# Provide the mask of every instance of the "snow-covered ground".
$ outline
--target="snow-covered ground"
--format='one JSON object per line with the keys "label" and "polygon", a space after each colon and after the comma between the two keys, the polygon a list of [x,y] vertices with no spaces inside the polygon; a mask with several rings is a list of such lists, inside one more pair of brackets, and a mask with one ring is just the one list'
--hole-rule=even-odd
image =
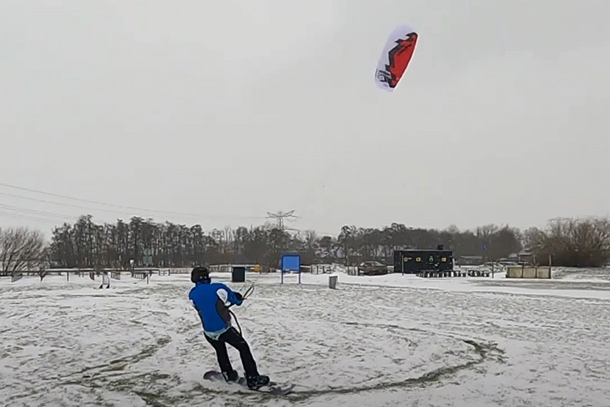
{"label": "snow-covered ground", "polygon": [[[248,283],[231,284],[226,273],[214,277],[243,292],[254,281],[256,290],[244,306],[234,310],[262,371],[278,382],[297,383],[296,393],[283,397],[245,391],[235,386],[202,381],[203,372],[216,366],[215,354],[203,339],[200,324],[186,297],[191,286],[187,275],[153,276],[149,284],[123,275],[120,281],[113,280],[111,290],[101,290],[87,277],[47,276],[43,282],[31,276],[14,283],[0,278],[0,405],[9,407],[64,406],[172,406],[390,406],[608,406],[610,398],[610,283],[594,273],[588,277],[564,271],[561,279],[533,281],[483,278],[427,279],[397,275],[366,277],[348,276],[335,269],[339,280],[337,290],[327,288],[329,275],[302,275],[302,285],[296,285],[296,275],[287,275],[282,286],[277,274],[262,275],[248,274]],[[230,350],[235,367],[242,371],[237,352]]]}

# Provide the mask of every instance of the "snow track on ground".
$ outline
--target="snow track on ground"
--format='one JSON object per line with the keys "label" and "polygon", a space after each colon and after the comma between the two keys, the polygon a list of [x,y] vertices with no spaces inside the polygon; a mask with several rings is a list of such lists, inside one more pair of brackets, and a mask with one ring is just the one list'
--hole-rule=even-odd
{"label": "snow track on ground", "polygon": [[[97,290],[98,283],[74,276],[69,283],[59,276],[49,276],[41,283],[32,277],[14,283],[0,280],[0,404],[8,407],[65,406],[250,406],[327,406],[331,405],[402,406],[605,406],[610,397],[610,299],[609,286],[579,288],[577,283],[559,290],[555,281],[541,283],[490,281],[484,284],[471,280],[435,282],[408,276],[352,277],[340,275],[338,291],[326,288],[327,276],[303,275],[303,285],[295,285],[290,276],[279,286],[277,276],[247,276],[256,281],[255,293],[245,306],[234,309],[263,374],[269,374],[274,381],[296,383],[295,394],[282,397],[201,381],[202,372],[216,367],[215,355],[202,337],[200,325],[186,298],[190,285],[186,276],[153,277],[150,284],[129,278],[115,282],[110,290]],[[242,370],[237,352],[230,349],[235,368]],[[228,284],[243,291],[250,284]]]}

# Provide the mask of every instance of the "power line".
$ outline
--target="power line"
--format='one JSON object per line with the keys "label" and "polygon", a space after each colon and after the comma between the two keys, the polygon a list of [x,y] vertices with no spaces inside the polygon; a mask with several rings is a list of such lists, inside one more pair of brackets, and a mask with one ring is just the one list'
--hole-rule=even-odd
{"label": "power line", "polygon": [[77,217],[69,217],[69,216],[52,212],[42,211],[27,208],[23,208],[4,204],[0,204],[0,208],[9,210],[17,212],[22,212],[29,213],[35,215],[39,215],[51,218],[57,218],[63,220],[71,220]]}
{"label": "power line", "polygon": [[41,223],[54,225],[57,226],[57,220],[53,220],[49,218],[47,218],[32,216],[24,214],[20,214],[10,213],[0,211],[0,217],[11,219],[29,220],[34,221]]}
{"label": "power line", "polygon": [[[52,201],[30,197],[23,196],[2,192],[0,192],[0,195],[37,202],[67,207],[83,209],[87,210],[91,210],[92,208],[85,206]],[[105,212],[120,214],[124,215],[131,214],[131,212],[119,211],[114,210],[110,209],[96,209],[94,210]]]}
{"label": "power line", "polygon": [[115,214],[122,215],[134,216],[134,212],[123,211],[110,209],[94,208],[82,205],[78,205],[60,202],[52,201],[49,200],[30,197],[2,192],[0,192],[0,195],[9,197],[47,204],[55,205],[65,207],[83,209],[89,212],[94,211],[98,212],[111,213]]}
{"label": "power line", "polygon": [[[190,213],[157,210],[145,208],[119,205],[98,201],[85,199],[59,194],[39,190],[17,186],[0,182],[0,186],[29,192],[81,202],[104,206],[126,209],[133,211],[155,213],[168,215],[169,214],[192,218],[212,218],[221,219],[230,217],[248,219],[265,219],[264,217],[254,216],[237,216],[229,215],[223,216],[205,215]],[[57,205],[72,206],[72,205],[48,201],[38,200],[47,203],[52,203]],[[34,198],[20,197],[24,199],[37,200]],[[126,214],[126,212],[118,212],[122,214]],[[10,194],[2,193],[5,195],[12,195]],[[104,209],[95,209],[99,211]]]}

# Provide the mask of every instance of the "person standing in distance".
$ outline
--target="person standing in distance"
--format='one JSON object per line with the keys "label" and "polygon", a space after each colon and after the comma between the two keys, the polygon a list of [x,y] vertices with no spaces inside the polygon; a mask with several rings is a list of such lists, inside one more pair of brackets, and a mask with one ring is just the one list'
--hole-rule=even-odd
{"label": "person standing in distance", "polygon": [[205,338],[215,349],[221,371],[226,381],[237,381],[239,376],[237,372],[232,367],[225,344],[231,345],[239,351],[249,389],[256,389],[269,384],[269,376],[260,375],[249,346],[243,337],[231,324],[231,318],[229,310],[229,305],[241,305],[243,301],[242,294],[233,291],[223,283],[215,283],[211,281],[209,270],[204,266],[196,266],[191,273],[191,281],[196,285],[189,291],[189,299],[200,317],[203,327],[203,331]]}

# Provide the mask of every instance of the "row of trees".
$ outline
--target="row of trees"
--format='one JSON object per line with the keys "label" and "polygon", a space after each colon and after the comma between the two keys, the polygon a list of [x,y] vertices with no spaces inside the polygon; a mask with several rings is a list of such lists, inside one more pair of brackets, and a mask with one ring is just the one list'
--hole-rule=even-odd
{"label": "row of trees", "polygon": [[46,245],[41,233],[23,228],[0,230],[0,264],[3,272],[25,270],[49,260],[54,267],[79,268],[109,267],[126,269],[132,266],[185,267],[205,263],[254,263],[276,266],[282,253],[297,252],[301,254],[305,263],[334,262],[353,264],[368,260],[378,260],[391,263],[393,250],[407,248],[435,248],[440,244],[453,250],[456,258],[463,256],[482,256],[485,261],[506,258],[527,248],[542,265],[552,255],[554,265],[585,267],[604,266],[610,258],[610,221],[606,219],[558,219],[551,221],[545,229],[532,228],[522,231],[506,226],[487,225],[463,232],[454,226],[441,230],[412,228],[396,223],[380,229],[344,226],[337,237],[319,236],[313,231],[291,233],[271,225],[218,229],[205,232],[201,225],[186,226],[170,223],[157,223],[150,219],[134,217],[127,222],[96,224],[90,215],[85,215],[73,224],[65,224],[53,230],[50,245]]}
{"label": "row of trees", "polygon": [[576,267],[598,267],[608,265],[610,258],[610,220],[606,218],[578,219],[561,218],[550,221],[546,229],[531,228],[524,231],[523,244],[530,249],[540,265],[548,264],[549,259],[556,265]]}
{"label": "row of trees", "polygon": [[291,233],[268,224],[256,227],[245,227],[218,229],[205,233],[201,225],[188,226],[169,223],[157,223],[150,219],[134,217],[127,223],[120,220],[115,224],[96,224],[88,214],[80,218],[74,225],[66,224],[54,230],[50,250],[52,261],[59,267],[128,267],[132,258],[135,266],[178,267],[204,263],[255,263],[272,266],[276,266],[282,253],[299,252],[306,263],[337,261],[351,264],[374,259],[391,262],[393,250],[403,248],[435,248],[440,244],[453,249],[457,255],[481,255],[491,258],[505,257],[521,250],[520,233],[515,229],[491,225],[478,228],[474,231],[459,231],[456,226],[443,231],[409,228],[401,224],[393,224],[382,229],[360,228],[345,225],[336,239],[330,236],[319,236],[313,231]]}

